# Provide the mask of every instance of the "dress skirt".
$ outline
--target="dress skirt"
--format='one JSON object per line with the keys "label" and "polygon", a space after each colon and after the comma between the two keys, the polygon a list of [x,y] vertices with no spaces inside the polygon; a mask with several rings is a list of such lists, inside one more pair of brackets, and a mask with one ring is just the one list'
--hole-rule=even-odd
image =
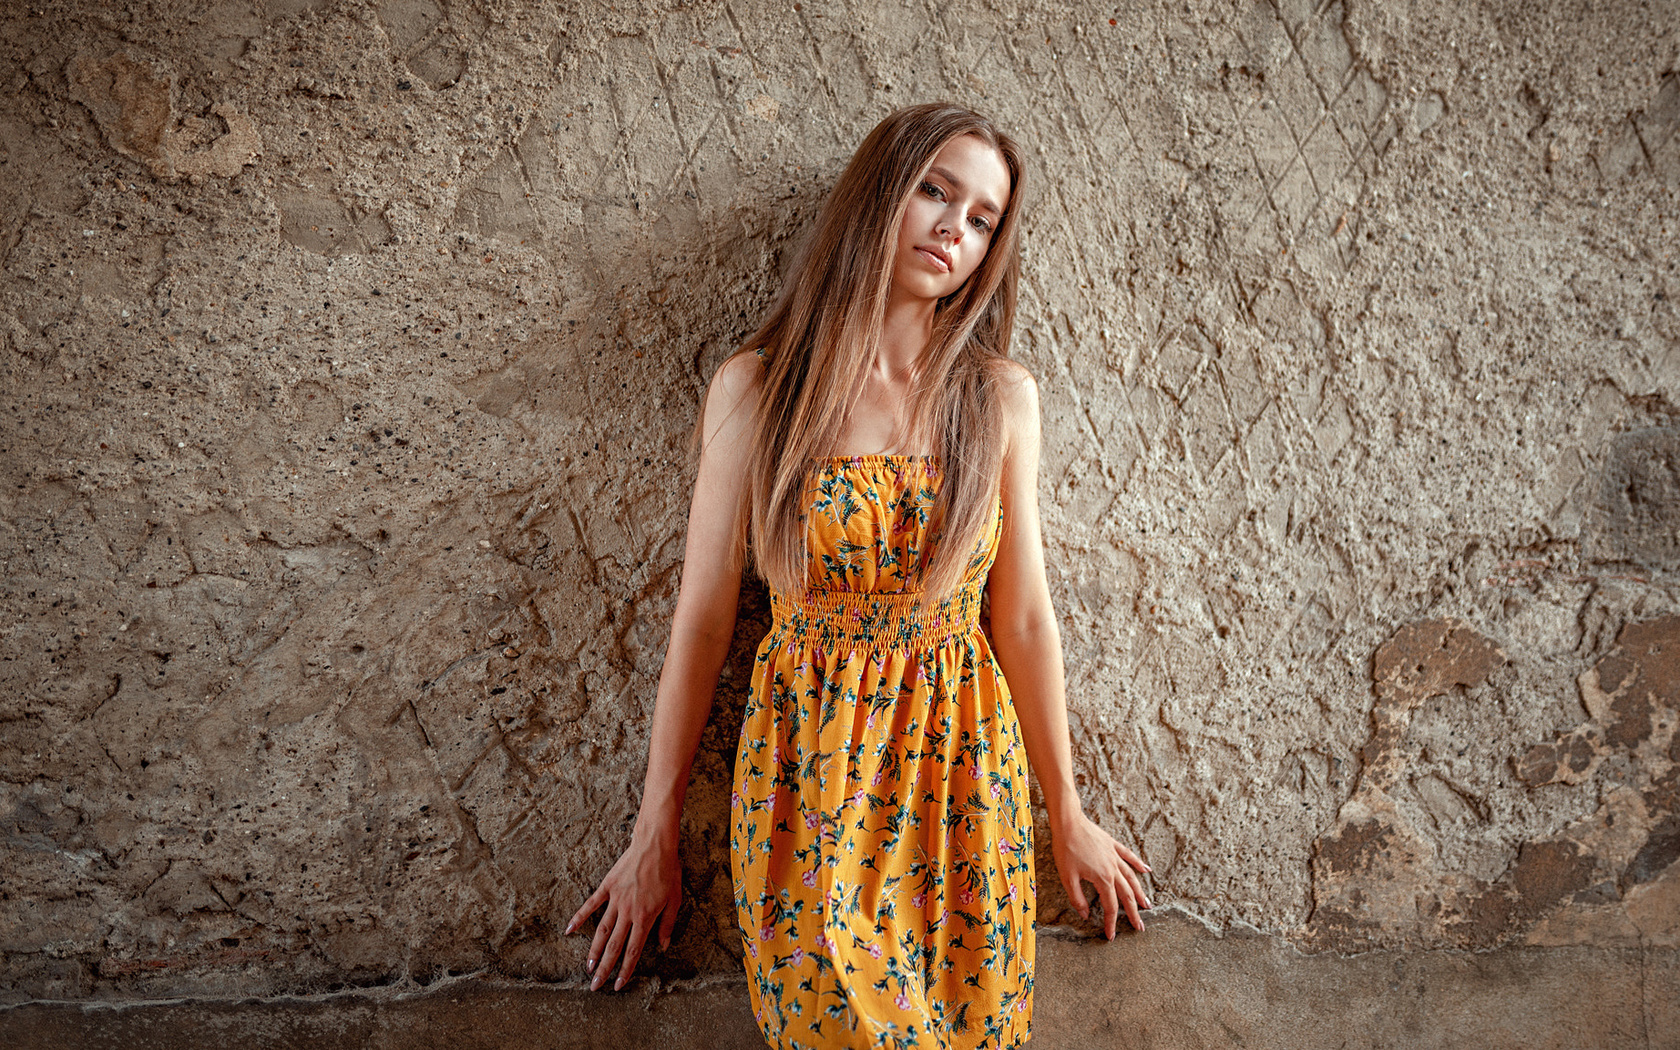
{"label": "dress skirt", "polygon": [[877,456],[828,460],[815,471],[807,527],[811,587],[798,598],[772,593],[773,628],[758,650],[734,773],[731,849],[733,883],[753,1013],[770,1046],[781,1049],[848,1047],[1005,1048],[1028,1039],[1033,987],[1035,881],[1026,758],[1008,688],[978,623],[982,592],[1002,525],[996,512],[957,592],[938,602],[902,586],[921,557],[939,474],[935,459]]}

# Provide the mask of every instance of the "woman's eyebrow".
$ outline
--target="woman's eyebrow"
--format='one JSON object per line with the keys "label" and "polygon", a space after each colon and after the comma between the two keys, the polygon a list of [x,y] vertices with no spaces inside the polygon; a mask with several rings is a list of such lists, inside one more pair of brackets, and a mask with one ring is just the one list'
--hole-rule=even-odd
{"label": "woman's eyebrow", "polygon": [[[964,187],[963,182],[946,169],[936,165],[929,168],[929,174],[938,174],[960,192]],[[982,197],[977,202],[980,207],[990,211],[996,215],[1001,215],[1002,211],[997,205],[987,198]]]}

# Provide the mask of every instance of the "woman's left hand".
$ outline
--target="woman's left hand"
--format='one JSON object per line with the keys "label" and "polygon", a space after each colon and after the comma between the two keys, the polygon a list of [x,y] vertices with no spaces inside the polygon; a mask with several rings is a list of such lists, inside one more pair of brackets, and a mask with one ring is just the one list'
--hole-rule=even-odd
{"label": "woman's left hand", "polygon": [[1102,908],[1106,937],[1112,940],[1116,932],[1117,916],[1122,909],[1137,931],[1145,928],[1139,911],[1152,908],[1138,873],[1152,870],[1135,852],[1118,842],[1081,812],[1063,827],[1052,832],[1052,853],[1070,899],[1083,918],[1090,920],[1090,903],[1081,882],[1090,882],[1095,889]]}

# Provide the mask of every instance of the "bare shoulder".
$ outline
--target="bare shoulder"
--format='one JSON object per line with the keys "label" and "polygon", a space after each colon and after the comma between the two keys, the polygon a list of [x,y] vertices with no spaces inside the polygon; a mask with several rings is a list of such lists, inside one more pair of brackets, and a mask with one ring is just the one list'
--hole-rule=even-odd
{"label": "bare shoulder", "polygon": [[749,351],[741,351],[726,359],[714,374],[707,391],[704,418],[704,440],[708,443],[722,431],[742,431],[749,425],[760,387],[764,369],[757,355]]}
{"label": "bare shoulder", "polygon": [[1032,374],[1020,363],[1010,360],[997,361],[997,391],[1006,435],[1011,446],[1015,445],[1018,439],[1036,434],[1039,427],[1039,407],[1038,386]]}
{"label": "bare shoulder", "polygon": [[709,386],[708,403],[720,398],[731,406],[745,398],[754,390],[764,373],[762,362],[754,352],[744,350],[736,353],[724,361],[714,374]]}

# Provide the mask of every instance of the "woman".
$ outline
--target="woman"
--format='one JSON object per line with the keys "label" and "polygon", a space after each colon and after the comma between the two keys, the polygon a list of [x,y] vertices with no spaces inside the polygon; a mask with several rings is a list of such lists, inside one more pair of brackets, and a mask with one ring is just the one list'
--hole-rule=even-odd
{"label": "woman", "polygon": [[[871,131],[843,173],[768,320],[716,374],[706,397],[681,589],[657,698],[643,800],[630,846],[566,927],[569,934],[604,906],[587,959],[597,989],[617,964],[616,989],[628,980],[648,936],[667,946],[680,903],[678,824],[691,764],[732,634],[749,535],[755,567],[770,586],[774,626],[758,652],[733,780],[731,863],[754,1014],[771,1046],[1012,1046],[1028,1038],[1033,969],[1033,839],[1024,756],[1037,772],[1050,816],[1055,860],[1075,907],[1090,916],[1082,879],[1095,886],[1109,939],[1121,909],[1140,931],[1145,863],[1084,816],[1073,784],[1059,638],[1043,566],[1036,497],[1039,426],[1035,384],[1006,354],[1015,310],[1022,166],[1019,148],[980,115],[948,103],[899,109]],[[982,589],[989,595],[991,645],[976,625]]]}

